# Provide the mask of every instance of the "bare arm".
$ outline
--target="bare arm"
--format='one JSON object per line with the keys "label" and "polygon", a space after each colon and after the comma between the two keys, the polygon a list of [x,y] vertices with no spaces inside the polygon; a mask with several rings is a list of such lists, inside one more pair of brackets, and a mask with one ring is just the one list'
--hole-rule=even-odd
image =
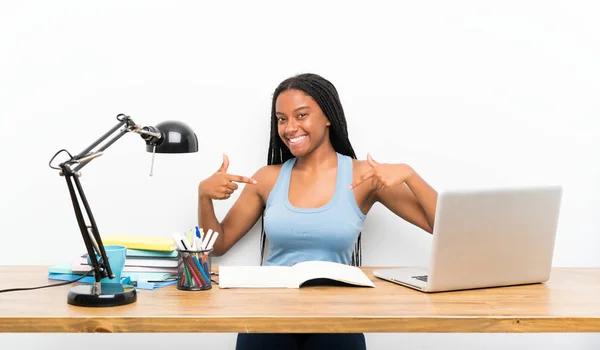
{"label": "bare arm", "polygon": [[[256,186],[245,186],[240,196],[226,215],[221,224],[219,223],[214,214],[212,200],[200,199],[200,223],[203,228],[210,228],[220,233],[214,245],[214,250],[213,255],[220,256],[224,254],[247,233],[258,220],[264,209],[262,201],[258,194]],[[205,214],[209,220],[204,220]]]}
{"label": "bare arm", "polygon": [[[244,187],[240,195],[221,223],[216,218],[212,201],[214,199],[224,199],[229,198],[230,193],[224,198],[218,198],[217,194],[209,195],[207,190],[202,188],[204,181],[199,185],[198,214],[199,226],[206,230],[211,229],[220,233],[214,245],[213,255],[220,256],[224,254],[249,231],[258,220],[264,209],[264,204],[259,192],[259,184],[264,181],[263,168],[256,173],[252,178],[257,183],[250,183]],[[232,182],[228,186],[237,189],[237,185]]]}
{"label": "bare arm", "polygon": [[400,217],[432,234],[433,230],[437,200],[437,192],[415,172],[413,170],[411,175],[406,178],[405,182],[391,187],[385,187],[374,190],[375,200],[380,202],[390,210]]}
{"label": "bare arm", "polygon": [[217,219],[214,211],[214,207],[211,198],[200,195],[200,189],[199,187],[198,204],[198,226],[202,228],[205,232],[209,229],[220,233],[218,238],[214,245],[214,249],[213,254],[218,256],[223,254],[219,254],[218,246],[222,236],[223,236],[223,231],[221,223]]}
{"label": "bare arm", "polygon": [[361,166],[364,170],[363,175],[352,184],[351,189],[365,182],[370,183],[372,191],[373,200],[381,203],[398,216],[432,234],[435,218],[435,214],[437,202],[437,192],[409,166],[405,164],[389,164],[379,163],[373,160],[369,155],[366,162],[362,163]]}

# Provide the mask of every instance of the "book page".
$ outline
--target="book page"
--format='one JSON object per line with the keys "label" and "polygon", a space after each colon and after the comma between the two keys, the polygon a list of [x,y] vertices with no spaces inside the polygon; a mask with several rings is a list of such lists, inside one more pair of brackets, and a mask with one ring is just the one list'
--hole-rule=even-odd
{"label": "book page", "polygon": [[311,279],[324,278],[330,279],[355,285],[363,286],[376,287],[373,283],[364,273],[360,268],[353,266],[338,263],[323,261],[306,261],[295,265],[290,268],[294,271],[292,274],[296,280],[298,287],[303,283]]}
{"label": "book page", "polygon": [[284,266],[219,266],[219,288],[299,288],[293,284],[290,267]]}

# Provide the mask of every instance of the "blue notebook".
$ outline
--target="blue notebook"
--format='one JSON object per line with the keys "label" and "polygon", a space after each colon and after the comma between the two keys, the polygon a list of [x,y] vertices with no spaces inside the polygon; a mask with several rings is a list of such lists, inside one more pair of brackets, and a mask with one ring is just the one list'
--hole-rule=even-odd
{"label": "blue notebook", "polygon": [[[152,290],[170,285],[178,283],[176,279],[167,280],[163,281],[155,281],[142,279],[133,278],[132,279],[130,275],[122,280],[122,283],[130,284],[137,288],[141,289]],[[73,281],[82,276],[79,275],[69,274],[52,273],[48,273],[48,279],[54,280],[69,281]],[[95,280],[93,276],[86,276],[77,282],[92,284]]]}
{"label": "blue notebook", "polygon": [[[167,251],[145,250],[127,248],[126,256],[129,257],[157,258],[170,258],[175,259],[179,253],[175,250],[173,251]],[[87,259],[88,254],[86,253],[80,257]]]}

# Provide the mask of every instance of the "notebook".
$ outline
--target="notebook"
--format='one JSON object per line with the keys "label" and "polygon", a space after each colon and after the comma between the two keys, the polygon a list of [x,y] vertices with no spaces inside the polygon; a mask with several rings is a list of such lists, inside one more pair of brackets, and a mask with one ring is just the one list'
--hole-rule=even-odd
{"label": "notebook", "polygon": [[164,251],[168,252],[176,250],[176,246],[171,236],[156,236],[142,235],[120,234],[114,234],[112,235],[102,236],[102,241],[104,245],[121,245],[133,249],[145,250]]}
{"label": "notebook", "polygon": [[350,286],[376,287],[373,283],[364,273],[360,268],[353,266],[331,262],[323,261],[309,261],[296,264],[292,266],[219,266],[219,288],[299,288],[312,282],[319,280],[324,280]]}
{"label": "notebook", "polygon": [[[177,262],[178,261],[174,260],[174,266],[146,266],[132,265],[128,264],[126,259],[126,261],[123,272],[160,272],[177,273]],[[91,265],[89,265],[86,258],[77,257],[77,258],[73,260],[71,264],[70,263],[71,271],[74,273],[86,272],[92,269]]]}
{"label": "notebook", "polygon": [[[157,257],[153,256],[139,257],[129,255],[129,248],[126,257],[125,266],[154,267],[177,267],[178,265],[177,257]],[[89,265],[87,259],[88,253],[81,255],[81,259],[77,259],[78,263]]]}

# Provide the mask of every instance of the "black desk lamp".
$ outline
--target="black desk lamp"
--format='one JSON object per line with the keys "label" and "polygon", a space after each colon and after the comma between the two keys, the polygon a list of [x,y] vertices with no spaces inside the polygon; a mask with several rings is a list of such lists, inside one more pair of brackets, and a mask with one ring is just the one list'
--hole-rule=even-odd
{"label": "black desk lamp", "polygon": [[[79,180],[79,170],[90,162],[126,133],[133,132],[140,134],[146,143],[146,150],[153,153],[152,164],[154,160],[154,153],[189,153],[198,151],[198,143],[196,135],[190,127],[183,123],[175,121],[167,121],[159,124],[154,127],[141,127],[133,122],[130,117],[120,113],[117,117],[119,123],[80,153],[74,156],[64,149],[56,153],[50,161],[50,168],[60,170],[60,175],[65,177],[77,220],[88,254],[94,272],[95,282],[91,285],[81,285],[71,288],[68,295],[67,302],[72,305],[92,307],[100,307],[124,305],[135,302],[137,298],[135,289],[131,287],[124,287],[119,283],[100,283],[100,280],[107,277],[111,279],[115,278],[110,266],[104,246],[95,221]],[[57,167],[52,166],[52,162],[61,152],[66,152],[70,158]],[[122,127],[124,127],[109,140],[95,151],[91,151]],[[87,222],[82,212],[81,203],[86,212]]]}

